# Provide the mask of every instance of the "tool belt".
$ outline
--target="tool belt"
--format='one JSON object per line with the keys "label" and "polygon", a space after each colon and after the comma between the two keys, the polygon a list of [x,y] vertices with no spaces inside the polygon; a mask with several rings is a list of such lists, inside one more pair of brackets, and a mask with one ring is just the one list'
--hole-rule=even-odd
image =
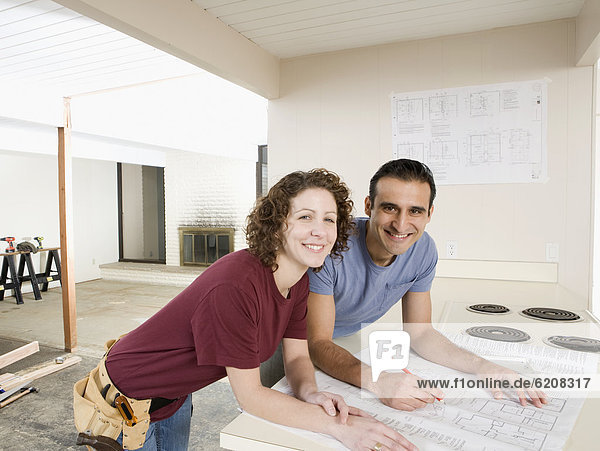
{"label": "tool belt", "polygon": [[86,377],[76,382],[74,386],[74,418],[77,431],[92,436],[103,436],[116,440],[123,432],[123,448],[127,450],[134,450],[143,447],[150,422],[150,411],[151,399],[139,400],[129,398],[121,394],[110,379],[105,364],[108,351],[117,340],[111,340],[106,343],[106,352],[96,368],[91,371]]}

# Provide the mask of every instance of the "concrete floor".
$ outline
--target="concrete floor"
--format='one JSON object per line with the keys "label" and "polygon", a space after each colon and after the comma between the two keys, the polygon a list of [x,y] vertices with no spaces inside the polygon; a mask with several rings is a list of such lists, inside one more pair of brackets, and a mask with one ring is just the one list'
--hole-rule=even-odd
{"label": "concrete floor", "polygon": [[[83,357],[81,363],[35,381],[33,385],[40,389],[40,393],[27,395],[0,410],[0,450],[20,450],[83,449],[74,445],[77,434],[72,421],[72,387],[75,382],[86,375],[96,364],[103,351],[103,342],[132,330],[153,314],[184,288],[100,280],[76,284],[78,346],[75,354]],[[63,333],[61,288],[53,288],[42,294],[43,300],[35,301],[31,293],[24,294],[24,304],[16,305],[14,297],[6,297],[0,304],[0,355],[34,340],[40,342],[40,352],[2,369],[0,373],[15,372],[52,359],[65,354]],[[238,415],[237,404],[226,378],[193,394],[194,408],[190,446],[191,450],[206,450],[219,449],[219,431]]]}

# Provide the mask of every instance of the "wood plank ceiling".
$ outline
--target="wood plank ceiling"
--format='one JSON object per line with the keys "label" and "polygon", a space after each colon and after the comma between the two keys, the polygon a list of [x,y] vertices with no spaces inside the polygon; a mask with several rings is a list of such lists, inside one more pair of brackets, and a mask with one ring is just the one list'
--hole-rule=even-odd
{"label": "wood plank ceiling", "polygon": [[[585,0],[191,0],[197,5],[272,54],[284,58],[406,40],[411,40],[577,16]],[[0,0],[0,88],[18,84],[54,89],[64,96],[202,72],[200,69],[124,34],[72,11],[50,0]]]}
{"label": "wood plank ceiling", "polygon": [[178,76],[202,72],[202,70],[133,38],[70,10],[49,0],[0,0],[0,84],[5,86],[15,83],[57,90],[64,96]]}
{"label": "wood plank ceiling", "polygon": [[485,30],[500,27],[575,17],[583,7],[584,0],[278,0],[192,0],[200,7],[267,51],[281,58],[286,58],[352,48]]}

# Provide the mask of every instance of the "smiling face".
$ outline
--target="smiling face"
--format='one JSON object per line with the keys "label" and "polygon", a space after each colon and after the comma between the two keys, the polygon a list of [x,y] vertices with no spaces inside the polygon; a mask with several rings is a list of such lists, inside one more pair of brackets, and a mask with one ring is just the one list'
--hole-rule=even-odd
{"label": "smiling face", "polygon": [[367,227],[366,241],[369,254],[375,263],[380,266],[386,266],[393,262],[395,256],[405,253],[422,235],[433,211],[433,205],[429,211],[430,187],[426,182],[406,181],[391,177],[383,177],[377,183],[376,195],[373,201],[368,196],[365,200],[365,212],[370,218]]}
{"label": "smiling face", "polygon": [[309,188],[302,191],[291,200],[288,217],[283,232],[283,249],[279,252],[277,260],[280,269],[285,270],[289,269],[304,272],[310,267],[320,267],[331,250],[337,237],[337,207],[333,195],[327,190],[320,188]]}

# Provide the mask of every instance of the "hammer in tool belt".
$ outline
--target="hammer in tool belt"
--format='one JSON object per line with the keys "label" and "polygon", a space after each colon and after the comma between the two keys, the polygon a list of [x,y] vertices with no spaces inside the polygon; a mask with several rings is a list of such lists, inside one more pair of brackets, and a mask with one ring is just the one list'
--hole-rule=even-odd
{"label": "hammer in tool belt", "polygon": [[77,440],[76,444],[81,446],[85,445],[99,451],[124,451],[122,446],[115,440],[111,438],[104,436],[95,436],[91,435],[91,431],[87,431],[78,434]]}

